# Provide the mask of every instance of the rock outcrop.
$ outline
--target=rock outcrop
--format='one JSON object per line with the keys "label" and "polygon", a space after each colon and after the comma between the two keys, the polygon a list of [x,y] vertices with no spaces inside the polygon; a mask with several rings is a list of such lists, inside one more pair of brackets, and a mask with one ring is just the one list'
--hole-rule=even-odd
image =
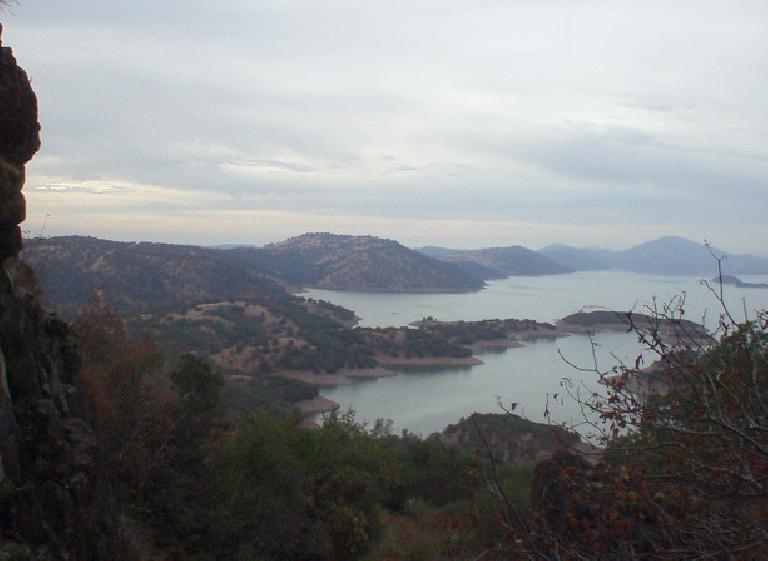
{"label": "rock outcrop", "polygon": [[97,443],[78,398],[75,382],[80,362],[75,339],[66,323],[44,311],[35,300],[34,293],[14,283],[20,278],[15,265],[6,262],[6,269],[0,276],[0,559],[83,560],[115,559],[111,551],[116,542],[117,508],[108,484],[97,467]]}
{"label": "rock outcrop", "polygon": [[534,422],[513,414],[488,414],[474,413],[467,418],[462,418],[458,423],[449,425],[440,433],[433,434],[430,438],[438,438],[443,444],[460,448],[472,453],[476,452],[483,456],[493,455],[496,460],[511,462],[541,461],[550,457],[558,451],[564,449],[582,449],[581,439],[578,434],[555,425]]}
{"label": "rock outcrop", "polygon": [[10,49],[0,46],[0,560],[48,560],[97,561],[116,558],[115,549],[119,513],[109,486],[97,467],[97,442],[86,419],[84,407],[78,403],[75,381],[79,366],[79,357],[74,337],[66,323],[44,311],[41,307],[31,271],[15,261],[22,244],[19,226],[25,216],[25,204],[22,192],[25,165],[40,146],[36,98],[25,73],[17,64]]}
{"label": "rock outcrop", "polygon": [[19,225],[26,218],[26,207],[22,189],[25,179],[25,165],[40,147],[39,128],[37,117],[37,99],[24,70],[18,66],[10,48],[2,46],[2,27],[0,24],[0,261],[10,257],[15,257],[21,248],[21,233]]}

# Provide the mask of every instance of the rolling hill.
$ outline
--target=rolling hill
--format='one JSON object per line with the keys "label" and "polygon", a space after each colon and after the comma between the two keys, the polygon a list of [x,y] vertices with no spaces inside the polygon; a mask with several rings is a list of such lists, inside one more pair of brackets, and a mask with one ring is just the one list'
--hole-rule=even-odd
{"label": "rolling hill", "polygon": [[65,312],[82,308],[98,291],[120,310],[138,311],[159,307],[170,308],[202,302],[260,298],[285,292],[280,283],[258,270],[231,258],[226,251],[189,246],[143,242],[119,242],[81,236],[68,236],[45,239],[27,240],[21,258],[36,271],[47,298]]}
{"label": "rolling hill", "polygon": [[483,286],[482,280],[456,265],[437,260],[407,248],[395,241],[369,236],[350,236],[325,233],[308,233],[255,250],[246,248],[231,250],[232,254],[246,263],[258,263],[263,270],[302,286],[343,290],[395,292],[456,292],[480,290]]}

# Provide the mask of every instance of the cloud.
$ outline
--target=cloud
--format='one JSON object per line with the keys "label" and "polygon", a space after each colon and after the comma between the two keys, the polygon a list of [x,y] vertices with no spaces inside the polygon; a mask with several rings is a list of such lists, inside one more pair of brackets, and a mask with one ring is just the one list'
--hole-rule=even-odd
{"label": "cloud", "polygon": [[29,207],[31,220],[47,211],[47,197],[111,200],[110,214],[151,211],[161,204],[166,217],[208,204],[211,211],[295,212],[338,216],[342,223],[357,215],[384,219],[498,221],[581,225],[603,235],[597,224],[624,224],[640,231],[652,223],[680,233],[762,231],[759,209],[768,207],[768,177],[765,135],[768,3],[746,0],[737,9],[718,1],[615,3],[595,0],[573,3],[562,0],[385,2],[242,0],[219,3],[196,1],[155,3],[39,0],[20,4],[8,13],[5,38],[29,72],[40,101],[44,148],[29,168],[30,189],[39,189]]}

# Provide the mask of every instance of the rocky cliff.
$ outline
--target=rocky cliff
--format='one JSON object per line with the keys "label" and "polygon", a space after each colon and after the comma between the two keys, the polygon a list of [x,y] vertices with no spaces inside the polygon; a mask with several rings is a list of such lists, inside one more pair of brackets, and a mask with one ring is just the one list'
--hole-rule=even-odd
{"label": "rocky cliff", "polygon": [[21,235],[19,224],[24,221],[26,214],[25,200],[22,191],[25,178],[24,167],[39,148],[40,144],[37,116],[37,100],[26,74],[17,64],[10,48],[2,46],[2,25],[0,25],[0,260],[15,256],[21,248]]}
{"label": "rocky cliff", "polygon": [[0,263],[0,442],[0,559],[27,560],[90,560],[115,559],[118,512],[108,485],[96,466],[97,444],[78,399],[75,384],[79,363],[75,340],[67,325],[41,308],[31,272],[15,261],[21,246],[20,223],[25,219],[25,204],[23,195],[24,167],[40,146],[36,98],[25,73],[17,64],[11,50],[0,43]]}

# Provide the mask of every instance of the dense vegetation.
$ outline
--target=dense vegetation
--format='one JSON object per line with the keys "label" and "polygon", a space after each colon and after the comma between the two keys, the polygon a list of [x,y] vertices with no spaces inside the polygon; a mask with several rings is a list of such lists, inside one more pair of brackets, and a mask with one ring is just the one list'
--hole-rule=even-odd
{"label": "dense vegetation", "polygon": [[548,336],[554,334],[556,329],[555,325],[529,320],[505,319],[494,319],[471,321],[441,322],[429,317],[419,322],[419,326],[426,331],[436,336],[442,337],[458,345],[471,345],[477,342],[510,339],[514,337],[521,338],[530,338],[536,336]]}
{"label": "dense vegetation", "polygon": [[223,380],[211,366],[193,355],[185,355],[166,365],[151,341],[130,339],[119,316],[107,305],[94,303],[86,308],[76,323],[81,339],[83,363],[79,381],[93,407],[93,420],[100,443],[102,469],[109,474],[129,508],[132,528],[142,527],[164,553],[197,559],[354,559],[370,549],[381,535],[383,512],[400,513],[415,499],[434,506],[470,499],[478,491],[478,482],[471,470],[471,456],[412,436],[397,438],[388,434],[387,424],[379,423],[371,431],[356,423],[351,414],[331,415],[318,431],[299,429],[296,415],[243,402],[248,394],[236,396],[241,401],[230,408],[232,397],[221,399]]}

